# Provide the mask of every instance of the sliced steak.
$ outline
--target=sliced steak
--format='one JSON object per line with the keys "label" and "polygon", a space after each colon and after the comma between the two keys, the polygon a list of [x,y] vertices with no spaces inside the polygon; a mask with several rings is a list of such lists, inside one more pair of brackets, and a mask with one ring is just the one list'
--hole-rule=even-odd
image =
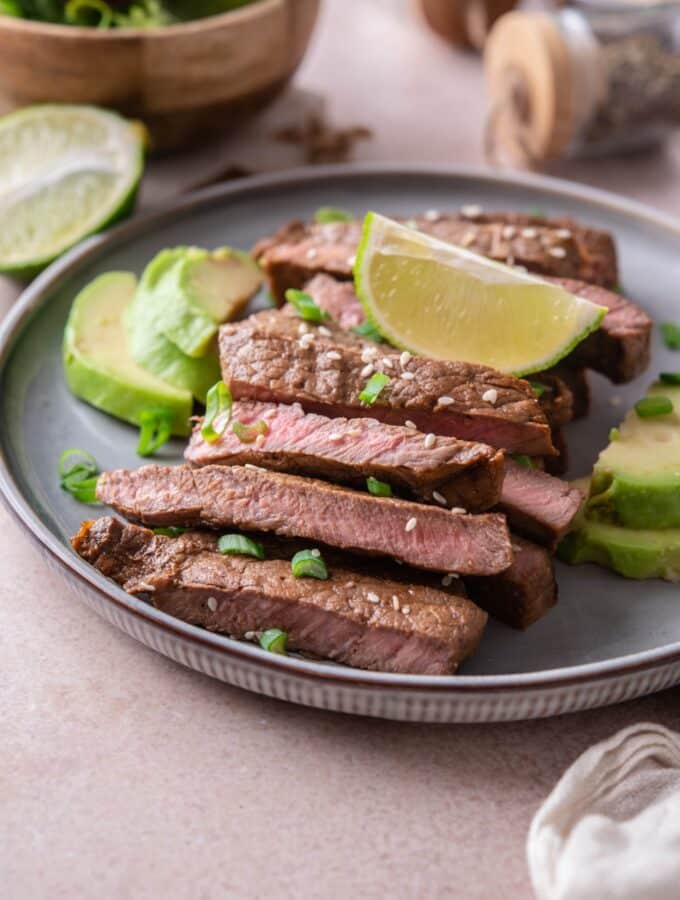
{"label": "sliced steak", "polygon": [[281,536],[302,537],[347,550],[385,555],[422,569],[463,574],[495,574],[508,568],[513,561],[505,518],[498,514],[471,516],[397,499],[377,497],[312,479],[240,466],[168,467],[148,465],[137,470],[121,470],[103,473],[98,480],[97,498],[130,519],[152,526],[177,525],[186,527],[231,528],[275,533]]}
{"label": "sliced steak", "polygon": [[570,389],[572,401],[572,419],[575,420],[587,417],[590,409],[591,396],[587,370],[582,368],[572,368],[567,360],[567,362],[543,373],[539,373],[531,378],[541,382],[544,376],[556,376]]}
{"label": "sliced steak", "polygon": [[386,482],[397,492],[412,498],[434,501],[476,512],[490,508],[499,502],[503,477],[503,453],[487,445],[463,441],[452,437],[439,437],[433,447],[425,447],[424,434],[405,427],[388,425],[371,418],[348,419],[327,417],[303,411],[299,404],[289,405],[240,401],[235,403],[232,412],[232,419],[249,426],[259,420],[267,422],[268,432],[251,443],[243,443],[229,427],[214,443],[209,443],[201,437],[201,423],[197,424],[185,453],[186,460],[195,465],[225,464],[230,465],[256,464],[267,469],[314,477],[365,489],[368,475]]}
{"label": "sliced steak", "polygon": [[[594,284],[613,286],[618,281],[615,245],[610,235],[565,219],[549,219],[510,213],[490,213],[473,219],[459,214],[425,215],[409,220],[418,229],[449,243],[465,247],[498,261],[521,265],[538,274],[577,279]],[[287,287],[300,288],[316,274],[325,273],[349,281],[361,234],[361,223],[357,221],[322,224],[293,221],[256,245],[252,251],[265,271],[274,297],[282,304]]]}
{"label": "sliced steak", "polygon": [[[245,320],[221,326],[219,341],[223,375],[235,398],[286,403],[299,402],[306,411],[351,418],[369,416],[397,426],[412,421],[419,430],[483,442],[511,452],[540,456],[554,453],[547,421],[529,384],[485,366],[402,355],[392,349],[364,341],[333,324],[301,337],[299,320],[276,311],[264,311]],[[363,405],[359,397],[376,365],[391,378],[372,405]]]}
{"label": "sliced steak", "polygon": [[77,553],[132,594],[148,599],[155,607],[186,622],[239,638],[277,626],[288,633],[288,649],[306,652],[360,668],[391,672],[426,674],[450,674],[477,648],[487,616],[468,599],[417,585],[409,590],[399,583],[333,568],[327,581],[293,577],[289,561],[273,559],[262,561],[242,556],[225,556],[217,552],[215,543],[200,535],[186,534],[174,539],[154,535],[151,531],[108,517],[85,523],[72,542]]}
{"label": "sliced steak", "polygon": [[303,285],[304,291],[310,294],[317,304],[325,311],[344,329],[350,329],[365,322],[365,313],[355,291],[353,281],[340,281],[326,274],[319,274]]}
{"label": "sliced steak", "polygon": [[512,540],[514,559],[513,565],[501,575],[484,578],[470,577],[465,579],[465,584],[471,599],[497,619],[514,628],[525,629],[539,619],[557,603],[558,594],[552,558],[547,550],[521,538],[513,535]]}
{"label": "sliced steak", "polygon": [[506,471],[499,510],[505,513],[513,529],[554,551],[560,540],[569,529],[585,498],[580,491],[559,479],[538,470],[526,467],[506,458]]}
{"label": "sliced steak", "polygon": [[648,315],[630,301],[616,293],[597,286],[567,279],[549,279],[563,285],[568,291],[609,309],[600,328],[575,348],[566,361],[569,366],[590,368],[603,374],[615,383],[625,383],[643,373],[649,365],[652,321]]}

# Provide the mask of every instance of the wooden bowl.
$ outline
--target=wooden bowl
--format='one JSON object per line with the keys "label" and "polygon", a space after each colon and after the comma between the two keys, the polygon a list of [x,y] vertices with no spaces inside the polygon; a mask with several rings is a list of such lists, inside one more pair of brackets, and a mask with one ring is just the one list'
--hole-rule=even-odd
{"label": "wooden bowl", "polygon": [[0,16],[0,112],[37,102],[60,102],[93,104],[115,109],[128,116],[141,119],[150,130],[153,151],[173,150],[203,140],[212,133],[224,133],[271,101],[287,83],[306,52],[321,0],[261,0],[251,5],[213,17],[163,28],[104,30],[47,24]]}

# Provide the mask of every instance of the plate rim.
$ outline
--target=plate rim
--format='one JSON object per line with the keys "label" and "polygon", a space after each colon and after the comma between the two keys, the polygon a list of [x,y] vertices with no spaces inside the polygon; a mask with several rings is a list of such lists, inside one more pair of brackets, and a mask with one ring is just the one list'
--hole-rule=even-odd
{"label": "plate rim", "polygon": [[[464,695],[511,694],[578,687],[668,667],[680,662],[680,640],[668,645],[595,662],[524,673],[434,676],[366,671],[314,661],[268,654],[258,647],[187,624],[124,592],[77,556],[50,531],[24,497],[11,472],[4,451],[0,447],[0,496],[15,519],[50,555],[53,561],[105,602],[179,639],[241,662],[264,667],[279,673],[346,687],[432,692]],[[496,172],[480,167],[387,163],[367,163],[308,167],[252,176],[187,194],[137,216],[101,234],[86,239],[41,273],[22,293],[0,324],[0,373],[5,369],[14,345],[34,314],[46,303],[48,293],[73,274],[76,269],[100,255],[198,207],[208,208],[230,197],[321,181],[374,177],[431,177],[534,189],[575,200],[648,223],[680,238],[680,219],[656,211],[645,204],[607,191],[544,175]]]}

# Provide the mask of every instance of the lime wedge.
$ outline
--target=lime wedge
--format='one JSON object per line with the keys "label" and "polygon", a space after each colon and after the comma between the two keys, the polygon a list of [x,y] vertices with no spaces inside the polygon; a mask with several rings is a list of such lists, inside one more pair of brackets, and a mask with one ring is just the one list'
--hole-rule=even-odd
{"label": "lime wedge", "polygon": [[91,107],[67,105],[38,105],[15,112],[0,119],[0,271],[21,278],[31,277],[66,250],[88,235],[101,230],[131,211],[143,169],[144,141],[139,127],[115,114]]}
{"label": "lime wedge", "polygon": [[571,294],[561,287],[424,234],[375,213],[367,213],[354,271],[356,289],[368,318],[392,344],[415,353],[437,358],[486,364],[504,372],[522,375],[548,368],[561,359],[601,323],[607,309]]}

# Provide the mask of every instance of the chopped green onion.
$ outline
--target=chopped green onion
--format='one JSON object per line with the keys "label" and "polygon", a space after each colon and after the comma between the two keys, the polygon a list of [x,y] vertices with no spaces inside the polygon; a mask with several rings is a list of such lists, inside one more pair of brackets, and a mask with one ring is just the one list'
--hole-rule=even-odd
{"label": "chopped green onion", "polygon": [[366,481],[367,487],[369,493],[376,496],[391,497],[392,495],[392,490],[390,485],[371,476],[369,476]]}
{"label": "chopped green onion", "polygon": [[96,490],[98,479],[98,467],[93,455],[84,450],[75,448],[64,451],[60,456],[57,465],[61,488],[70,494],[73,498],[82,503],[93,504],[97,503]]}
{"label": "chopped green onion", "polygon": [[156,535],[175,538],[187,532],[189,528],[176,526],[168,526],[166,527],[158,527],[153,529],[153,533]]}
{"label": "chopped green onion", "polygon": [[151,455],[162,446],[167,443],[171,436],[172,430],[171,414],[166,409],[152,409],[143,411],[140,415],[140,432],[136,453],[143,458]]}
{"label": "chopped green onion", "polygon": [[364,388],[359,395],[359,400],[368,405],[373,405],[376,400],[384,388],[390,382],[390,378],[382,372],[375,372],[369,379]]}
{"label": "chopped green onion", "polygon": [[265,421],[261,419],[251,424],[245,424],[237,421],[232,424],[232,430],[240,441],[246,443],[251,443],[255,441],[258,436],[267,434],[270,428]]}
{"label": "chopped green onion", "polygon": [[533,391],[537,398],[539,398],[546,392],[547,388],[544,384],[534,381],[529,381],[530,385]]}
{"label": "chopped green onion", "polygon": [[680,385],[680,373],[672,373],[662,372],[659,376],[659,380],[663,383],[671,385]]}
{"label": "chopped green onion", "polygon": [[265,558],[264,548],[261,543],[239,534],[233,534],[221,535],[218,541],[218,549],[220,553],[227,555],[245,555],[254,557],[261,560]]}
{"label": "chopped green onion", "polygon": [[336,222],[345,222],[352,221],[356,218],[352,213],[340,208],[327,206],[317,209],[314,215],[314,221],[320,224]]}
{"label": "chopped green onion", "polygon": [[640,418],[646,418],[667,415],[673,412],[673,406],[672,401],[667,397],[658,395],[654,395],[643,398],[635,404],[635,410]]}
{"label": "chopped green onion", "polygon": [[676,350],[680,349],[680,326],[673,323],[662,323],[660,327],[663,339],[665,344],[668,349]]}
{"label": "chopped green onion", "polygon": [[201,432],[203,439],[210,443],[214,443],[225,430],[231,418],[232,404],[232,396],[230,390],[223,381],[219,381],[208,390],[206,401],[206,412]]}
{"label": "chopped green onion", "polygon": [[291,562],[291,569],[295,578],[310,577],[325,581],[329,576],[326,564],[318,551],[312,550],[304,550],[295,554]]}
{"label": "chopped green onion", "polygon": [[101,28],[110,28],[114,21],[114,15],[110,5],[102,0],[69,0],[65,7],[64,12],[65,21],[70,25],[95,26]]}
{"label": "chopped green onion", "polygon": [[533,469],[537,467],[535,463],[528,455],[521,454],[516,455],[510,455],[510,458],[519,464],[527,468]]}
{"label": "chopped green onion", "polygon": [[350,329],[350,330],[360,336],[381,344],[386,341],[377,328],[370,321],[366,321]]}
{"label": "chopped green onion", "polygon": [[618,428],[614,427],[609,430],[609,441],[614,442],[620,440],[620,432]]}
{"label": "chopped green onion", "polygon": [[287,633],[277,628],[272,628],[264,632],[259,639],[260,646],[267,651],[282,655],[287,655],[286,648],[288,637]]}
{"label": "chopped green onion", "polygon": [[529,211],[529,215],[533,217],[540,218],[546,218],[546,212],[542,208],[536,207],[532,207]]}
{"label": "chopped green onion", "polygon": [[306,321],[319,322],[326,320],[330,317],[327,312],[321,309],[311,296],[307,293],[293,288],[288,288],[285,293],[285,298],[295,309],[300,317]]}

